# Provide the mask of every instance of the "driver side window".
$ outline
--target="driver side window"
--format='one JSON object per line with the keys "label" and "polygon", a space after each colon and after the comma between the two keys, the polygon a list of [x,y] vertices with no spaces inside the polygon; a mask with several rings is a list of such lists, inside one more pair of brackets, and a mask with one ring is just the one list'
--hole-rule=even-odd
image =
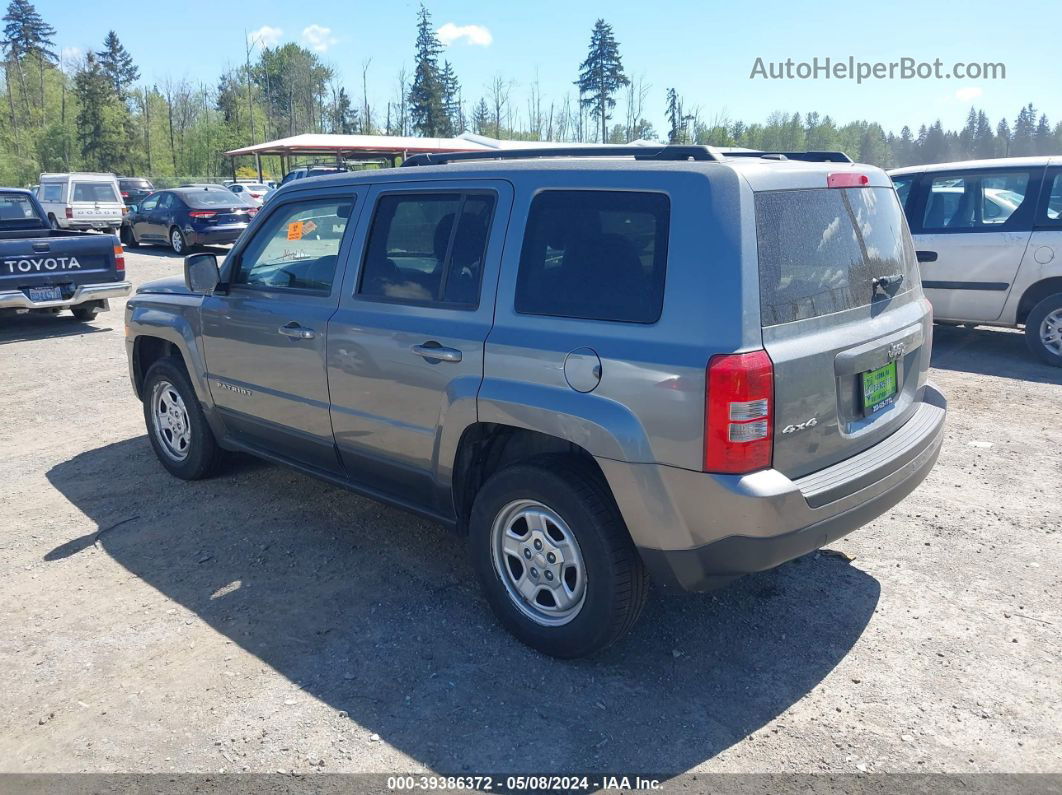
{"label": "driver side window", "polygon": [[159,201],[159,195],[153,195],[146,199],[142,202],[139,209],[141,213],[149,212],[155,209]]}
{"label": "driver side window", "polygon": [[233,280],[233,284],[274,289],[299,289],[329,292],[333,283],[339,250],[354,201],[350,199],[322,198],[279,206],[258,230],[241,255],[238,270]]}

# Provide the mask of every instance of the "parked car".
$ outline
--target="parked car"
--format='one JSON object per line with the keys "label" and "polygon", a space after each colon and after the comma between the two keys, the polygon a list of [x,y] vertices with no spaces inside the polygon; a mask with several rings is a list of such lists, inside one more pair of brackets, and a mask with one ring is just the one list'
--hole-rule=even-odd
{"label": "parked car", "polygon": [[1032,157],[946,163],[897,169],[889,172],[905,207],[924,277],[923,284],[938,321],[950,324],[984,325],[1023,328],[1029,349],[1043,362],[1062,367],[1062,157]]}
{"label": "parked car", "polygon": [[261,205],[272,190],[265,183],[259,183],[237,182],[227,186],[231,192],[249,199],[257,205]]}
{"label": "parked car", "polygon": [[111,233],[120,228],[126,209],[121,197],[117,180],[113,174],[89,173],[58,173],[54,174],[41,174],[38,195],[52,229],[99,230]]}
{"label": "parked car", "polygon": [[518,639],[549,654],[570,658],[599,650],[626,633],[642,610],[650,573],[662,583],[700,591],[787,561],[837,539],[892,507],[919,484],[937,460],[947,403],[928,381],[932,317],[919,283],[912,242],[889,177],[873,166],[724,156],[706,147],[629,148],[549,149],[410,158],[411,167],[344,174],[287,186],[269,202],[219,268],[213,254],[186,257],[184,276],[143,285],[128,304],[126,336],[132,380],[157,458],[176,477],[194,481],[217,470],[223,449],[250,452],[415,512],[467,535],[471,559],[493,610]]}
{"label": "parked car", "polygon": [[345,168],[337,166],[326,166],[317,165],[296,168],[288,172],[281,181],[281,185],[287,184],[293,181],[310,177],[328,175],[345,172]]}
{"label": "parked car", "polygon": [[121,197],[127,208],[131,209],[155,190],[151,181],[144,178],[122,177],[118,177],[118,184]]}
{"label": "parked car", "polygon": [[204,245],[220,245],[236,242],[258,210],[257,205],[218,185],[206,185],[201,187],[185,187],[155,192],[141,201],[136,211],[130,215],[128,224],[123,228],[124,243],[132,248],[142,244],[167,245],[177,254],[182,254],[191,248]]}
{"label": "parked car", "polygon": [[131,285],[125,278],[124,251],[113,236],[52,229],[46,213],[31,191],[13,188],[0,188],[0,316],[28,312],[55,313],[69,308],[78,321],[90,321],[100,311],[109,309],[109,298],[129,295]]}

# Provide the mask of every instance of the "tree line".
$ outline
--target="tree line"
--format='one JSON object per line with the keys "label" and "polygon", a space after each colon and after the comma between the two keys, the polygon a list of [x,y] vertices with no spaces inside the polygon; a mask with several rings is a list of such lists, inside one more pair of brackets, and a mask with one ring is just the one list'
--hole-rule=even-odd
{"label": "tree line", "polygon": [[[571,90],[552,100],[543,94],[537,77],[522,87],[497,74],[477,98],[468,97],[435,32],[430,12],[422,5],[417,12],[412,70],[401,69],[394,79],[390,100],[381,103],[370,101],[371,58],[361,62],[360,85],[351,90],[317,53],[293,43],[270,46],[249,40],[242,65],[225,70],[214,84],[172,79],[148,83],[114,31],[109,32],[100,46],[71,62],[55,53],[55,30],[28,0],[10,0],[5,13],[2,46],[4,73],[0,102],[0,184],[29,185],[44,171],[94,170],[175,179],[192,176],[218,179],[230,172],[223,151],[267,140],[309,132],[449,136],[467,131],[502,139],[624,143],[641,139],[777,150],[843,150],[858,160],[886,167],[973,158],[1062,153],[1062,123],[1053,124],[1032,103],[1022,106],[1013,120],[991,121],[982,110],[971,108],[964,128],[948,131],[939,120],[894,132],[871,120],[840,122],[825,114],[775,112],[759,123],[708,114],[670,86],[660,96],[642,76],[628,75],[613,28],[602,18],[594,24],[586,54],[575,72]],[[657,131],[646,116],[659,98],[668,129]]]}

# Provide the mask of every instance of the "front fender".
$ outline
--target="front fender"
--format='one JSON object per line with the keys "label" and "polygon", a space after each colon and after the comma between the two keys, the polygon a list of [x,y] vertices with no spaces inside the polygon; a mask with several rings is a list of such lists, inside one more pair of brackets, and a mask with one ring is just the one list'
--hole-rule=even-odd
{"label": "front fender", "polygon": [[566,387],[546,386],[508,380],[487,378],[483,381],[478,400],[479,420],[524,428],[565,440],[578,445],[594,456],[636,463],[645,463],[654,461],[648,438],[642,424],[627,407],[611,399],[590,393],[580,393]]}
{"label": "front fender", "polygon": [[197,397],[204,406],[212,407],[212,399],[205,373],[206,366],[201,344],[199,313],[202,296],[170,294],[164,296],[152,297],[141,294],[126,304],[126,336],[130,373],[137,396],[141,398],[139,386],[144,374],[139,372],[135,354],[138,338],[149,337],[160,339],[172,344],[181,354]]}

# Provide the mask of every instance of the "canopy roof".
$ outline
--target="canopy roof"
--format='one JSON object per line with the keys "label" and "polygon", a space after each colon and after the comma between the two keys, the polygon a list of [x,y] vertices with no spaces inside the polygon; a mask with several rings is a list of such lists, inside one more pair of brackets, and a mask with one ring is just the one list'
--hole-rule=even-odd
{"label": "canopy roof", "polygon": [[429,138],[402,136],[321,134],[309,133],[253,145],[225,152],[226,156],[232,157],[250,155],[309,155],[330,154],[342,156],[401,156],[407,153],[436,152],[456,152],[495,148],[466,138]]}

